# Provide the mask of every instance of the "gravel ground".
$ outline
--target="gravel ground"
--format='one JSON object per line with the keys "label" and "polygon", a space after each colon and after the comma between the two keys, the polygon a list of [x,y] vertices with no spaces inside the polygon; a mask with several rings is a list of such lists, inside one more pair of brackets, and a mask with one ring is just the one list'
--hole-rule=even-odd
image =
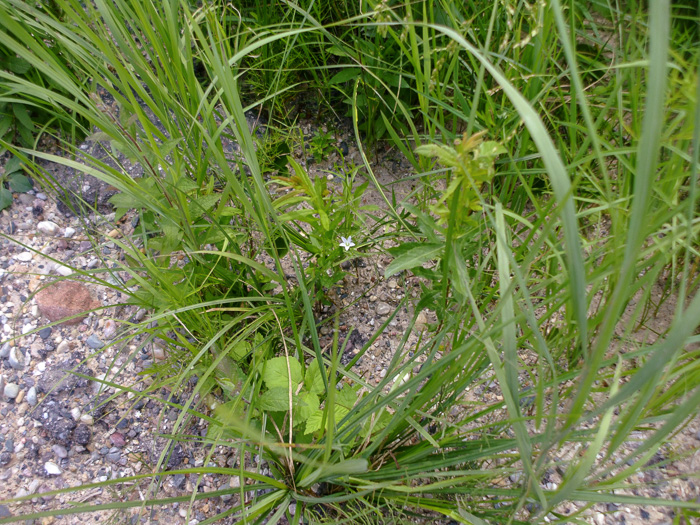
{"label": "gravel ground", "polygon": [[[157,347],[138,338],[123,337],[124,322],[144,319],[149,313],[122,304],[124,298],[114,289],[73,273],[70,268],[89,270],[107,269],[121,255],[113,240],[134,230],[128,218],[116,224],[106,208],[104,216],[74,216],[47,190],[18,195],[12,207],[0,213],[0,303],[0,481],[0,500],[28,495],[36,496],[20,508],[24,512],[63,508],[71,501],[98,503],[152,498],[157,488],[158,497],[189,496],[193,491],[208,492],[239,485],[239,479],[220,475],[175,475],[162,478],[156,488],[147,481],[90,489],[72,495],[41,496],[49,491],[155,471],[161,457],[170,469],[204,465],[235,466],[238,459],[222,446],[209,458],[208,449],[188,442],[174,446],[161,435],[171,429],[179,413],[154,400],[143,402],[131,393],[112,398],[113,389],[88,377],[109,380],[119,369],[119,382],[144,391],[152,382],[152,375],[139,373],[169,358]],[[416,298],[420,281],[407,276],[383,280],[383,269],[391,260],[379,255],[355,261],[336,292],[336,305],[346,307],[341,318],[341,339],[349,335],[345,360],[356,354],[404,297]],[[651,460],[660,465],[637,475],[633,480],[655,485],[638,490],[640,494],[689,501],[700,497],[695,479],[700,471],[700,423],[697,419],[666,445],[664,453]],[[146,523],[195,524],[226,509],[238,496],[225,496],[189,503],[72,516],[44,518],[36,523]],[[356,371],[374,385],[387,374],[387,367],[414,311],[404,307],[356,365]],[[674,515],[669,509],[648,508],[644,509],[609,504],[596,506],[587,512],[589,523],[671,523]],[[384,151],[377,162],[376,175],[382,183],[412,173],[406,162]],[[473,402],[489,402],[498,397],[497,388],[487,381],[466,395],[463,406],[455,407],[455,418]],[[72,305],[96,310],[73,324],[47,326],[58,312],[62,318]],[[206,432],[204,421],[189,421],[184,431],[194,435]],[[311,173],[324,174],[334,160],[333,153],[322,165],[308,162]],[[45,286],[57,278],[76,283],[73,289],[58,290]],[[688,452],[686,459],[665,464],[667,452]],[[0,517],[17,514],[18,505],[0,505]],[[549,489],[562,480],[555,471],[542,484]],[[97,275],[108,283],[125,276],[106,271]],[[332,341],[330,326],[321,327],[322,346]],[[418,315],[418,329],[433,319],[429,311]],[[396,187],[398,198],[411,190],[410,180]],[[177,403],[171,392],[162,389],[153,395]],[[562,462],[572,458],[576,449],[559,450]],[[669,321],[670,310],[657,315],[658,327]],[[367,203],[382,204],[380,196],[368,192]],[[352,150],[345,157],[360,164],[359,152]],[[339,149],[351,142],[346,133],[338,142]],[[408,347],[416,342],[419,334],[409,334]],[[311,124],[302,124],[302,130],[311,137]],[[94,190],[93,182],[82,182]],[[566,507],[572,513],[576,504]]]}

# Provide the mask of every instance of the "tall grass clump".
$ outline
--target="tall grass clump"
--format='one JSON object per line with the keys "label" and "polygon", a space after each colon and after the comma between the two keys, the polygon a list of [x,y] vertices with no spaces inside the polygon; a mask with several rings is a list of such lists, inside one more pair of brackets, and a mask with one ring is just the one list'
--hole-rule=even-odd
{"label": "tall grass clump", "polygon": [[[202,522],[377,523],[437,515],[462,523],[571,522],[599,502],[668,506],[691,517],[699,503],[633,495],[630,480],[699,410],[697,331],[700,318],[697,272],[697,185],[700,114],[698,107],[698,49],[686,25],[673,18],[668,0],[622,6],[601,2],[497,2],[485,10],[480,2],[362,3],[356,13],[337,13],[329,3],[289,4],[284,18],[229,5],[119,0],[89,4],[60,0],[61,19],[18,0],[0,2],[0,44],[32,65],[61,90],[3,73],[3,86],[55,104],[88,122],[84,130],[143,166],[144,176],[135,179],[95,158],[81,162],[24,147],[16,154],[60,162],[103,180],[121,192],[112,200],[119,213],[136,209],[141,229],[119,243],[127,258],[118,267],[133,278],[120,288],[129,300],[153,313],[132,331],[167,344],[177,365],[137,396],[147,397],[164,384],[183,394],[171,440],[196,439],[178,434],[190,417],[203,418],[210,428],[199,440],[213,458],[220,445],[238,450],[239,466],[168,470],[165,451],[156,472],[103,483],[137,483],[149,488],[144,498],[22,515],[22,519],[171,503],[232,494],[231,506]],[[339,196],[290,158],[282,183],[292,190],[282,199],[271,192],[241,100],[242,83],[257,78],[272,91],[256,91],[262,104],[278,95],[292,55],[310,53],[318,45],[326,54],[314,69],[318,85],[344,94],[368,177],[387,204],[375,219],[393,226],[387,278],[400,272],[421,279],[421,295],[410,306],[405,298],[376,333],[377,337],[405,305],[414,313],[382,380],[372,385],[352,367],[367,352],[374,338],[346,365],[336,323],[332,348],[321,349],[317,327],[318,304],[338,277],[346,252],[363,255],[384,250],[362,229],[371,227],[360,203],[364,186],[349,182]],[[412,161],[421,184],[408,200],[396,203],[377,182],[364,146],[385,137]],[[181,473],[237,475],[240,487],[172,499],[158,496],[160,478]],[[637,336],[665,300],[675,300],[674,316],[650,337]],[[50,35],[73,66],[67,71],[37,35]],[[428,327],[417,321],[423,309],[435,312],[438,322]],[[476,403],[469,392],[487,388],[495,395]],[[118,112],[103,105],[104,93],[116,99]],[[117,397],[132,390],[116,379]],[[407,335],[414,328],[422,334],[415,345]],[[574,514],[562,512],[568,502],[578,502]],[[561,483],[544,482],[556,470]]]}

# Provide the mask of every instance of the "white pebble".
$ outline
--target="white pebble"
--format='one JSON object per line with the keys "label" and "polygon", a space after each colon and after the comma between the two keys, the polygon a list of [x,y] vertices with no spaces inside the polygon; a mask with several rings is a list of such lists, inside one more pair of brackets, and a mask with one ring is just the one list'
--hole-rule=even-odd
{"label": "white pebble", "polygon": [[59,229],[58,225],[51,221],[42,221],[37,224],[37,229],[41,232],[48,235],[55,235]]}
{"label": "white pebble", "polygon": [[66,227],[64,232],[64,236],[68,238],[72,238],[75,235],[76,231],[74,228],[70,227]]}
{"label": "white pebble", "polygon": [[20,253],[14,256],[15,258],[16,259],[22,262],[30,262],[33,257],[33,253],[28,251]]}
{"label": "white pebble", "polygon": [[94,419],[91,415],[85,414],[84,414],[80,416],[80,421],[85,424],[89,426],[93,425],[94,423]]}
{"label": "white pebble", "polygon": [[60,475],[62,472],[58,465],[50,461],[49,461],[45,463],[45,469],[48,475]]}
{"label": "white pebble", "polygon": [[75,407],[71,410],[71,416],[72,416],[74,420],[78,421],[81,417],[81,412],[79,408]]}
{"label": "white pebble", "polygon": [[56,269],[56,270],[60,275],[65,276],[69,276],[73,273],[72,269],[66,266],[62,265],[58,265]]}

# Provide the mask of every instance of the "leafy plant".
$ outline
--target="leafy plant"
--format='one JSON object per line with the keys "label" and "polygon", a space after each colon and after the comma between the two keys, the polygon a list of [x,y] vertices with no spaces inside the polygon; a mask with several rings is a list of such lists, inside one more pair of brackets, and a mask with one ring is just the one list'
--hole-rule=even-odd
{"label": "leafy plant", "polygon": [[[368,181],[355,186],[356,169],[347,172],[342,179],[342,193],[337,193],[329,184],[328,177],[318,176],[312,179],[303,167],[290,157],[288,161],[292,168],[290,176],[279,176],[274,179],[277,183],[291,190],[275,199],[273,206],[280,212],[279,219],[285,223],[296,226],[293,230],[289,229],[290,236],[296,245],[315,257],[315,264],[309,268],[309,284],[314,291],[319,294],[318,302],[328,302],[326,291],[344,277],[345,271],[341,269],[340,264],[351,248],[362,243],[364,214],[375,208],[361,204],[363,195],[368,185]],[[354,243],[353,236],[358,242]]]}
{"label": "leafy plant", "polygon": [[33,187],[31,180],[25,174],[19,157],[12,156],[7,162],[4,167],[4,172],[0,177],[0,211],[12,205],[12,192],[24,193],[30,191]]}
{"label": "leafy plant", "polygon": [[310,151],[316,162],[321,162],[328,154],[334,150],[338,150],[334,146],[333,132],[329,131],[325,132],[318,130],[311,139],[310,144]]}

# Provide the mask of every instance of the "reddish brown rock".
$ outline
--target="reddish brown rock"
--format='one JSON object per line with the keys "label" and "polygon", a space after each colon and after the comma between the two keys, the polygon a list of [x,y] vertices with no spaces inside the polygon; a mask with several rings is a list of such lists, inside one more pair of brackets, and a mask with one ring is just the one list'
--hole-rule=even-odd
{"label": "reddish brown rock", "polygon": [[86,312],[101,306],[100,302],[93,298],[88,289],[84,284],[76,282],[66,281],[61,281],[44,288],[35,295],[41,314],[53,322],[85,312],[85,314],[74,318],[62,323],[66,325],[74,325],[79,323],[88,316]]}
{"label": "reddish brown rock", "polygon": [[124,447],[126,443],[125,440],[124,436],[120,433],[118,432],[114,432],[114,433],[110,435],[110,440],[113,446],[120,448]]}

